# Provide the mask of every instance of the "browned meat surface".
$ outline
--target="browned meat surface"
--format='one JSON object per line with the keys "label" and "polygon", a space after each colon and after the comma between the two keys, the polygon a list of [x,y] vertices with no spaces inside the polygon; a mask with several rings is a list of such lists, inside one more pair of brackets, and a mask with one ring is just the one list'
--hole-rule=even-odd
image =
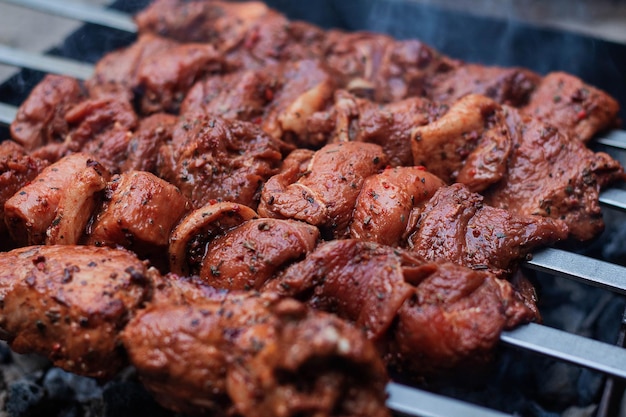
{"label": "browned meat surface", "polygon": [[190,212],[176,225],[169,238],[169,260],[171,272],[185,276],[196,275],[200,272],[208,243],[217,237],[225,234],[247,221],[258,217],[257,213],[252,209],[244,205],[230,202],[221,202],[219,203],[211,203]]}
{"label": "browned meat surface", "polygon": [[552,244],[568,237],[568,228],[563,222],[545,217],[517,214],[483,204],[483,197],[470,191],[459,183],[439,189],[428,203],[424,207],[418,220],[408,239],[408,245],[413,252],[428,260],[454,262],[475,269],[487,269],[499,276],[506,277],[510,276],[519,262],[534,249]]}
{"label": "browned meat surface", "polygon": [[11,126],[11,137],[17,142],[24,146],[27,151],[31,151],[44,145],[52,143],[61,143],[65,141],[69,130],[68,124],[65,118],[65,112],[85,97],[78,81],[70,77],[55,75],[47,75],[32,91],[29,96],[21,105]]}
{"label": "browned meat surface", "polygon": [[390,416],[386,408],[384,388],[387,381],[385,368],[374,347],[359,330],[331,315],[311,310],[294,300],[281,299],[271,294],[244,294],[232,293],[217,300],[203,299],[188,305],[162,302],[140,312],[128,325],[122,335],[131,361],[147,388],[153,392],[157,401],[169,408],[186,414],[219,416],[238,415],[249,417],[274,416]]}
{"label": "browned meat surface", "polygon": [[210,242],[207,246],[200,277],[207,283],[216,288],[232,290],[244,290],[254,289],[259,290],[267,280],[271,279],[276,273],[290,264],[302,259],[315,248],[319,237],[319,231],[316,227],[300,221],[262,218],[247,221]]}
{"label": "browned meat surface", "polygon": [[539,120],[556,127],[563,134],[587,143],[595,134],[611,128],[617,127],[617,116],[619,109],[619,105],[616,100],[600,90],[584,83],[581,79],[562,72],[553,72],[544,77],[536,90],[532,95],[528,104],[521,109],[523,113],[531,115]]}
{"label": "browned meat surface", "polygon": [[490,185],[499,181],[507,172],[507,161],[512,149],[513,144],[507,123],[507,113],[494,101],[482,95],[469,95],[462,98],[451,106],[448,112],[433,122],[422,126],[417,126],[412,130],[411,147],[415,164],[426,166],[427,170],[449,183],[459,182],[466,185],[473,191],[482,191]]}
{"label": "browned meat surface", "polygon": [[[4,208],[6,224],[12,237],[16,243],[22,246],[44,243],[48,237],[48,229],[63,223],[77,221],[72,230],[76,230],[82,223],[83,217],[76,219],[72,216],[64,218],[59,210],[60,205],[63,201],[62,211],[67,210],[73,213],[85,202],[89,204],[100,182],[99,177],[109,175],[88,154],[77,153],[68,156],[47,167],[31,182],[27,184],[6,201]],[[75,182],[77,186],[77,190],[71,190]],[[79,190],[85,191],[82,196]]]}
{"label": "browned meat surface", "polygon": [[250,70],[209,77],[195,85],[190,91],[182,105],[181,112],[200,111],[219,115],[226,118],[250,121],[261,125],[264,131],[275,138],[305,146],[310,144],[302,140],[307,129],[307,118],[316,111],[322,110],[331,99],[334,88],[334,80],[321,63],[315,60],[302,60],[293,62],[285,62],[254,70]]}
{"label": "browned meat surface", "polygon": [[287,149],[284,143],[267,135],[257,126],[248,122],[231,121],[215,116],[199,113],[189,113],[180,120],[174,129],[172,141],[161,148],[160,155],[162,162],[158,170],[160,176],[180,188],[183,194],[190,199],[195,208],[202,206],[213,200],[236,202],[254,208],[258,205],[262,185],[268,178],[277,173],[281,163],[283,151]]}
{"label": "browned meat surface", "polygon": [[373,175],[365,179],[357,200],[350,225],[350,237],[392,246],[397,246],[406,241],[408,233],[413,227],[424,204],[429,201],[437,189],[445,185],[442,180],[426,171],[420,166],[387,168],[382,173]]}
{"label": "browned meat surface", "polygon": [[2,339],[7,340],[12,349],[21,353],[36,353],[46,356],[57,366],[74,373],[96,377],[111,377],[121,370],[127,363],[119,333],[135,311],[151,294],[149,273],[144,264],[131,253],[123,250],[85,246],[33,246],[0,253],[0,331]]}
{"label": "browned meat surface", "polygon": [[473,64],[462,64],[450,71],[434,77],[429,81],[426,96],[437,102],[452,104],[461,98],[469,94],[478,94],[486,96],[501,104],[505,104],[515,107],[520,107],[527,104],[531,95],[541,82],[541,76],[529,70],[521,68],[511,68],[491,67]]}
{"label": "browned meat surface", "polygon": [[379,348],[389,363],[399,367],[407,367],[421,375],[448,369],[458,365],[483,360],[498,342],[501,330],[535,319],[533,311],[527,307],[508,282],[497,278],[487,271],[477,271],[456,264],[444,262],[428,262],[410,253],[382,245],[354,240],[336,240],[322,244],[302,261],[288,268],[274,280],[268,282],[266,289],[284,295],[300,298],[316,309],[333,312],[365,330],[370,338],[378,342]]}
{"label": "browned meat surface", "polygon": [[599,200],[599,192],[601,188],[611,182],[623,177],[623,169],[618,162],[603,152],[595,153],[585,147],[581,141],[573,140],[551,126],[528,116],[521,116],[513,109],[508,109],[509,117],[513,119],[515,145],[509,158],[506,172],[503,179],[485,192],[485,203],[521,215],[539,215],[561,220],[566,223],[572,236],[580,240],[587,240],[598,234],[604,227]]}
{"label": "browned meat surface", "polygon": [[159,113],[140,119],[138,127],[132,134],[128,143],[128,147],[125,153],[125,159],[122,164],[120,170],[123,172],[134,170],[156,173],[158,154],[160,147],[171,139],[174,127],[178,120],[177,116],[163,113]]}
{"label": "browned meat surface", "polygon": [[7,250],[12,248],[15,244],[9,234],[7,226],[5,222],[5,203],[20,189],[35,178],[49,164],[45,161],[29,156],[24,148],[17,143],[10,140],[0,141],[0,250]]}
{"label": "browned meat surface", "polygon": [[502,331],[536,319],[533,310],[529,309],[507,281],[498,279],[484,271],[476,271],[449,263],[430,263],[423,266],[415,273],[421,276],[419,282],[415,284],[414,292],[398,311],[394,337],[390,349],[390,362],[394,363],[408,371],[415,371],[424,375],[443,374],[447,370],[457,369],[453,374],[458,376],[458,368],[468,366],[485,365],[492,357]]}
{"label": "browned meat surface", "polygon": [[189,210],[189,204],[187,198],[183,196],[177,187],[149,173],[140,171],[130,171],[114,177],[107,185],[106,194],[104,204],[89,227],[87,244],[99,246],[124,247],[133,251],[143,258],[149,258],[157,265],[167,264],[166,255],[170,234],[180,219]]}
{"label": "browned meat surface", "polygon": [[323,232],[336,238],[345,236],[357,198],[365,178],[378,172],[387,165],[387,159],[378,145],[364,143],[347,142],[328,145],[313,154],[305,172],[301,172],[297,164],[269,179],[263,189],[258,212],[262,217],[289,218],[303,221],[321,228]]}
{"label": "browned meat surface", "polygon": [[339,90],[335,93],[334,104],[327,110],[315,113],[307,121],[306,137],[305,142],[313,145],[318,144],[353,141],[374,143],[382,147],[389,160],[390,166],[408,166],[414,164],[411,148],[411,139],[414,128],[431,122],[447,111],[447,106],[439,105],[423,98],[415,97],[382,105],[366,99],[359,98],[344,90]]}

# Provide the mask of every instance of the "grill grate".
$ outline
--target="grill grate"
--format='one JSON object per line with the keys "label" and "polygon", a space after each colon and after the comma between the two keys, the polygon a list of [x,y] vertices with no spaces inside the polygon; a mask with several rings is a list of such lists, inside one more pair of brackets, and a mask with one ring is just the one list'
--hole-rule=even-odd
{"label": "grill grate", "polygon": [[[608,376],[603,397],[597,415],[602,416],[610,415],[615,398],[621,395],[626,377],[626,349],[622,349],[626,334],[626,315],[622,320],[622,331],[616,345],[612,345],[541,325],[531,324],[503,333],[501,340],[503,344],[548,356],[604,373]],[[581,255],[571,251],[552,248],[547,248],[533,254],[533,258],[523,264],[525,268],[554,275],[562,279],[570,279],[626,296],[626,267]],[[387,405],[393,410],[404,415],[441,417],[472,416],[498,417],[510,415],[501,412],[401,384],[393,382],[388,385],[389,400]],[[131,33],[136,31],[133,21],[128,15],[115,10],[96,7],[65,0],[56,2],[41,0],[0,0],[4,3],[10,3]],[[82,80],[88,78],[94,69],[91,65],[69,59],[30,53],[0,45],[0,63],[38,71],[70,75]],[[626,150],[626,131],[615,130],[594,141],[594,146],[605,147],[615,158]],[[625,184],[619,184],[602,192],[600,200],[605,207],[626,213],[626,193]],[[0,102],[0,124],[9,125],[16,115],[16,108]]]}

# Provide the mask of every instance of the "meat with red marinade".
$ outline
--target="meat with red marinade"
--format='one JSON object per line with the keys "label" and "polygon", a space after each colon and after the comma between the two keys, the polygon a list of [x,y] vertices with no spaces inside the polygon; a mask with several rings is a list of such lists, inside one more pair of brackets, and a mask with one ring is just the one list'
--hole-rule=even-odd
{"label": "meat with red marinade", "polygon": [[46,75],[42,81],[38,83],[19,108],[14,120],[11,124],[11,138],[21,144],[28,152],[45,145],[64,142],[69,131],[68,123],[65,119],[65,113],[72,107],[84,99],[84,93],[80,84],[77,80],[70,77],[58,75]]}
{"label": "meat with red marinade", "polygon": [[249,122],[230,120],[202,113],[189,113],[179,120],[173,132],[172,141],[160,148],[159,176],[177,186],[191,201],[194,208],[198,208],[212,201],[228,201],[243,204],[255,209],[259,202],[261,189],[266,180],[279,171],[283,154],[289,147],[282,141],[272,138],[255,125]]}
{"label": "meat with red marinade", "polygon": [[263,218],[248,221],[209,242],[207,246],[202,268],[199,275],[207,284],[219,289],[238,290],[260,290],[267,280],[292,263],[302,259],[315,248],[319,237],[319,230],[315,227],[301,221]]}
{"label": "meat with red marinade", "polygon": [[346,236],[355,204],[365,178],[382,170],[387,164],[387,159],[379,145],[366,143],[345,142],[328,145],[313,153],[303,172],[304,162],[288,164],[289,168],[269,179],[264,185],[258,210],[261,217],[268,217],[300,220],[319,227],[324,235],[332,236],[336,238]]}
{"label": "meat with red marinade", "polygon": [[172,410],[191,415],[262,417],[267,416],[339,416],[386,417],[391,415],[385,405],[385,386],[388,379],[385,368],[375,348],[358,329],[332,315],[311,310],[295,300],[281,299],[273,294],[231,292],[211,299],[206,298],[187,304],[163,301],[153,304],[133,318],[121,334],[130,359],[141,380],[159,403]]}
{"label": "meat with red marinade", "polygon": [[523,68],[505,68],[493,66],[487,66],[467,63],[458,66],[450,71],[429,79],[425,95],[434,102],[452,104],[463,97],[470,94],[479,94],[489,97],[498,103],[518,107],[526,105],[529,99],[541,81],[541,75]]}
{"label": "meat with red marinade", "polygon": [[101,378],[111,378],[128,364],[120,336],[120,332],[139,307],[148,300],[152,292],[148,269],[135,255],[124,250],[86,246],[63,245],[59,246],[31,246],[0,253],[0,335],[17,353],[37,353],[50,359],[54,365],[77,374]]}
{"label": "meat with red marinade", "polygon": [[132,133],[125,154],[125,160],[121,163],[120,171],[125,172],[135,170],[156,173],[159,148],[171,139],[174,127],[178,120],[176,116],[164,113],[158,113],[141,119],[140,118],[138,127]]}
{"label": "meat with red marinade", "polygon": [[539,120],[555,127],[564,134],[574,139],[587,142],[598,133],[618,126],[619,103],[613,98],[604,92],[585,83],[577,77],[561,72],[552,72],[543,78],[525,106],[521,108],[521,112],[530,115]]}
{"label": "meat with red marinade", "polygon": [[514,127],[512,134],[515,144],[507,163],[507,169],[501,181],[484,191],[485,203],[508,211],[517,215],[532,216],[538,215],[560,220],[567,224],[571,236],[580,240],[590,239],[603,230],[604,226],[599,199],[599,193],[602,188],[612,182],[624,177],[623,169],[618,162],[605,153],[591,151],[580,140],[574,140],[552,126],[527,115],[521,115],[514,109],[508,108],[507,113],[512,121],[509,125]]}
{"label": "meat with red marinade", "polygon": [[422,167],[412,166],[410,167],[398,167],[385,169],[382,173],[373,175],[366,178],[358,197],[349,227],[349,234],[351,238],[364,240],[392,246],[398,246],[404,243],[418,218],[422,208],[439,188],[445,185],[442,180],[426,171]]}
{"label": "meat with red marinade", "polygon": [[517,214],[485,204],[483,196],[471,192],[461,184],[453,184],[439,189],[425,205],[415,225],[408,238],[408,246],[412,252],[427,260],[453,262],[474,269],[487,269],[498,276],[504,278],[510,277],[518,263],[536,248],[550,245],[568,237],[568,228],[564,222],[546,217]]}
{"label": "meat with red marinade", "polygon": [[10,140],[0,141],[0,250],[7,250],[12,248],[16,244],[8,233],[8,229],[5,220],[5,203],[24,186],[35,178],[48,164],[48,162],[28,155],[26,149],[17,143]]}

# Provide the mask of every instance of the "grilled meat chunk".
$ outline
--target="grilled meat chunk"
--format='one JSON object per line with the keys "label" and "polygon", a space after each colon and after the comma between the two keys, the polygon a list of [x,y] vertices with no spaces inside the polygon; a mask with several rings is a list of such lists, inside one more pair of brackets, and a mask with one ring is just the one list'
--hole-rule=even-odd
{"label": "grilled meat chunk", "polygon": [[12,248],[15,244],[9,234],[5,217],[5,203],[19,190],[34,179],[48,164],[48,162],[28,155],[24,147],[13,141],[6,140],[0,143],[0,250],[7,250]]}
{"label": "grilled meat chunk", "polygon": [[68,123],[65,118],[65,113],[72,107],[84,99],[84,93],[78,81],[70,77],[57,75],[47,75],[32,91],[28,97],[19,108],[15,118],[11,125],[11,137],[28,151],[32,151],[45,145],[64,142],[69,131]]}
{"label": "grilled meat chunk", "polygon": [[[82,211],[82,207],[92,207],[89,201],[101,188],[102,178],[106,179],[109,174],[89,155],[82,153],[77,153],[68,156],[45,168],[34,180],[23,187],[5,202],[4,209],[6,224],[14,241],[21,246],[43,244],[49,236],[47,231],[52,230],[62,222],[66,228],[77,232],[84,229],[88,215],[84,211],[77,219],[72,216],[64,217],[63,212],[76,214]],[[73,226],[67,225],[69,221]],[[72,190],[74,184],[76,189]]]}
{"label": "grilled meat chunk", "polygon": [[360,98],[344,90],[335,91],[334,103],[329,109],[313,114],[307,121],[306,137],[305,142],[311,144],[321,144],[352,141],[374,143],[382,147],[389,160],[390,166],[409,166],[414,164],[413,156],[411,152],[411,140],[414,128],[430,123],[448,110],[447,106],[436,104],[426,99],[414,97],[382,105],[367,99]]}
{"label": "grilled meat chunk", "polygon": [[331,235],[337,238],[346,235],[356,201],[365,178],[379,171],[387,165],[387,159],[378,145],[366,143],[345,142],[325,146],[313,154],[304,172],[301,172],[302,162],[286,164],[289,168],[269,179],[264,186],[258,211],[262,217],[296,219],[320,227],[323,234]]}
{"label": "grilled meat chunk", "polygon": [[453,262],[475,269],[487,269],[501,277],[509,277],[519,262],[535,248],[549,245],[568,237],[568,228],[562,221],[544,217],[516,214],[484,204],[482,196],[471,192],[461,184],[453,184],[439,189],[425,205],[417,222],[408,239],[408,245],[414,253],[427,260]]}
{"label": "grilled meat chunk", "polygon": [[247,221],[210,242],[207,246],[200,277],[211,286],[222,289],[237,290],[261,289],[262,285],[279,271],[291,263],[302,259],[315,248],[319,235],[319,231],[316,227],[300,221],[262,218]]}
{"label": "grilled meat chunk", "polygon": [[125,153],[125,160],[121,163],[120,172],[134,171],[144,171],[156,174],[158,153],[161,146],[171,139],[174,127],[178,120],[177,116],[163,113],[158,113],[141,119],[138,126],[132,134],[128,143],[128,147]]}
{"label": "grilled meat chunk", "polygon": [[254,209],[258,204],[262,185],[268,178],[277,173],[282,159],[282,152],[288,148],[284,143],[267,135],[257,126],[247,122],[226,120],[220,117],[199,113],[191,113],[185,115],[174,128],[172,141],[160,149],[161,163],[158,170],[160,176],[178,187],[186,197],[190,198],[193,207],[198,208],[213,200],[234,202],[246,205]]}
{"label": "grilled meat chunk", "polygon": [[426,171],[421,166],[386,168],[382,173],[373,175],[365,179],[357,200],[350,225],[350,237],[392,246],[398,246],[405,242],[408,234],[414,226],[423,205],[430,200],[436,190],[445,185],[442,180]]}
{"label": "grilled meat chunk", "polygon": [[585,142],[589,141],[594,135],[607,129],[617,127],[617,117],[619,109],[619,105],[616,100],[600,90],[584,83],[581,79],[562,72],[553,72],[544,77],[531,97],[529,103],[521,109],[522,112],[557,128],[564,134],[572,138]]}
{"label": "grilled meat chunk", "polygon": [[19,353],[36,353],[46,356],[57,366],[77,374],[102,378],[111,377],[128,364],[119,334],[133,314],[151,294],[150,273],[142,262],[132,253],[122,250],[89,246],[65,246],[31,246],[0,253],[0,330],[2,338],[8,341],[11,348]]}
{"label": "grilled meat chunk", "polygon": [[359,330],[331,315],[310,310],[296,300],[280,299],[274,294],[232,293],[217,299],[203,299],[190,304],[160,303],[152,305],[132,319],[122,334],[131,362],[137,370],[142,381],[160,403],[171,409],[189,414],[218,416],[239,415],[249,417],[274,416],[390,416],[384,405],[385,399],[384,387],[387,381],[385,368],[374,347]]}
{"label": "grilled meat chunk", "polygon": [[189,210],[189,204],[187,198],[183,196],[178,188],[172,185],[150,173],[139,171],[130,171],[114,177],[107,185],[104,205],[98,212],[89,228],[86,244],[99,246],[124,247],[137,253],[141,258],[150,259],[158,266],[167,266],[166,255],[170,234],[180,219]]}
{"label": "grilled meat chunk", "polygon": [[580,240],[587,240],[598,234],[604,227],[599,200],[599,193],[602,187],[624,176],[623,169],[618,162],[605,153],[600,152],[594,153],[581,142],[568,137],[555,128],[527,115],[521,115],[513,109],[508,109],[509,118],[513,120],[509,125],[515,127],[512,132],[515,144],[508,160],[508,166],[503,179],[484,192],[486,204],[520,215],[530,216],[539,215],[561,220],[567,224],[571,236]]}

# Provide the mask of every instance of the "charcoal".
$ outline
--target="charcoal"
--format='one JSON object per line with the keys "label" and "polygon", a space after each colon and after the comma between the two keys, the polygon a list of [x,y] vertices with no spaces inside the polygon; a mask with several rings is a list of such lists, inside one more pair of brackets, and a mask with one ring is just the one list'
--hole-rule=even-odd
{"label": "charcoal", "polygon": [[45,393],[41,386],[27,379],[23,379],[13,383],[9,386],[7,403],[6,404],[6,410],[11,417],[29,417],[37,415],[37,412],[40,407],[42,401],[45,397]]}
{"label": "charcoal", "polygon": [[133,381],[112,381],[104,386],[102,398],[103,404],[102,417],[173,417],[173,414],[159,406],[151,395],[145,389],[140,383]]}
{"label": "charcoal", "polygon": [[43,381],[43,386],[49,398],[53,400],[70,402],[71,401],[85,402],[92,399],[98,398],[102,395],[102,390],[98,385],[97,381],[91,378],[83,377],[69,373],[58,368],[52,368],[47,373]]}

